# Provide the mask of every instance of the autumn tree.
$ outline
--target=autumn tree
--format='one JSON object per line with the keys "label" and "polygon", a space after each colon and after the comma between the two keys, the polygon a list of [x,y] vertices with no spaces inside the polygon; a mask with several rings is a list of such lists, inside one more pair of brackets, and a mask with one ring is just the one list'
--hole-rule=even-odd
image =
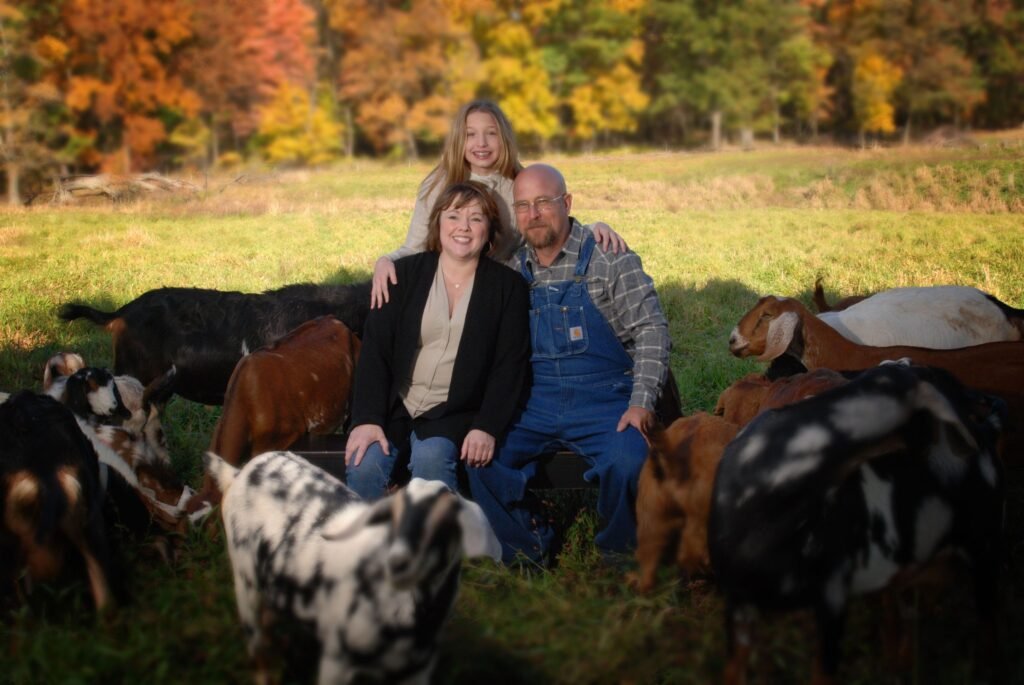
{"label": "autumn tree", "polygon": [[186,86],[181,76],[177,48],[192,35],[191,4],[188,0],[66,0],[62,7],[62,19],[67,31],[68,56],[66,62],[65,102],[75,115],[77,128],[94,142],[90,148],[82,151],[81,161],[111,170],[127,171],[145,167],[157,144],[166,138],[167,130],[161,117],[164,109],[189,117],[197,113],[200,102],[194,91]]}
{"label": "autumn tree", "polygon": [[901,69],[873,50],[867,45],[856,63],[853,75],[852,96],[861,145],[865,146],[867,132],[891,133],[895,130],[894,113],[892,97],[902,77]]}
{"label": "autumn tree", "polygon": [[570,138],[590,146],[598,139],[614,134],[635,132],[640,113],[649,105],[649,96],[641,87],[641,70],[645,47],[640,38],[643,0],[566,0],[562,2],[539,0],[533,3],[525,3],[522,12],[525,19],[534,23],[535,43],[541,48],[543,61],[562,110],[568,114],[562,121]]}
{"label": "autumn tree", "polygon": [[256,145],[265,160],[274,164],[288,164],[319,165],[337,158],[342,149],[342,125],[335,119],[330,94],[325,87],[315,94],[315,99],[311,99],[307,89],[286,82],[281,84],[278,92],[268,105],[261,109]]}
{"label": "autumn tree", "polygon": [[354,120],[376,151],[417,157],[417,140],[438,141],[446,134],[451,114],[460,104],[474,95],[481,76],[477,52],[466,27],[454,22],[448,6],[441,0],[390,1],[361,6],[350,0],[345,0],[332,8],[331,21],[347,36],[347,47],[341,63],[341,95],[355,107]]}
{"label": "autumn tree", "polygon": [[243,140],[258,127],[257,108],[275,92],[273,87],[268,89],[263,80],[254,76],[261,73],[264,52],[258,49],[266,10],[266,2],[250,0],[207,0],[195,4],[192,17],[193,36],[182,52],[182,71],[201,102],[197,119],[181,123],[174,142],[188,154],[195,154],[194,146],[201,141],[209,147],[204,154],[207,160],[216,161],[225,147],[240,148]]}
{"label": "autumn tree", "polygon": [[33,36],[31,20],[39,12],[28,3],[0,2],[0,153],[3,159],[3,169],[7,184],[7,197],[9,204],[21,204],[21,178],[25,171],[39,171],[55,165],[58,156],[50,146],[58,121],[53,115],[53,111],[60,108],[61,94],[46,77],[47,69],[62,60],[66,53],[63,43],[49,35]]}

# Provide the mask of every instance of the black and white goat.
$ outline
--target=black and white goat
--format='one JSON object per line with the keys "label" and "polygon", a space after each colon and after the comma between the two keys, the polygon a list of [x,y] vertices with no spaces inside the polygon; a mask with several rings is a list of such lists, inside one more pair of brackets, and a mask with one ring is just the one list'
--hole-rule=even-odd
{"label": "black and white goat", "polygon": [[[428,682],[436,657],[437,639],[457,594],[461,557],[487,556],[500,560],[500,546],[479,506],[449,491],[441,482],[415,479],[405,488],[375,503],[366,503],[339,481],[291,452],[267,452],[252,459],[239,471],[209,452],[204,465],[223,493],[222,512],[240,617],[261,679],[268,677],[272,627],[283,623],[297,627],[317,645],[319,683],[349,683],[358,678],[375,682]],[[303,657],[293,651],[288,656],[291,665]]]}
{"label": "black and white goat", "polygon": [[940,369],[889,364],[867,371],[850,383],[793,405],[766,412],[750,423],[725,450],[716,475],[708,534],[710,556],[716,578],[726,597],[727,642],[730,653],[725,682],[744,683],[750,646],[749,625],[753,609],[814,608],[820,637],[817,682],[825,682],[836,672],[846,607],[851,596],[883,589],[898,578],[904,580],[947,550],[964,556],[972,565],[979,613],[991,628],[1000,556],[1003,508],[1001,463],[995,454],[1002,409],[1000,401],[968,390]]}

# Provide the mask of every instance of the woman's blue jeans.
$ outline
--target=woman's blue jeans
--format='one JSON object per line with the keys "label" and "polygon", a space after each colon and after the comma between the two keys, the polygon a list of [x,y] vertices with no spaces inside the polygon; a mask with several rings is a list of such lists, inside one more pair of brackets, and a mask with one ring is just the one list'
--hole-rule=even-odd
{"label": "woman's blue jeans", "polygon": [[[435,437],[419,440],[414,431],[410,437],[410,467],[413,477],[443,481],[453,492],[458,490],[457,473],[460,451],[460,447],[447,438]],[[400,455],[394,445],[389,444],[389,451],[385,454],[378,443],[374,443],[367,450],[359,466],[347,465],[346,470],[346,480],[349,487],[365,500],[375,500],[385,495],[396,461]]]}

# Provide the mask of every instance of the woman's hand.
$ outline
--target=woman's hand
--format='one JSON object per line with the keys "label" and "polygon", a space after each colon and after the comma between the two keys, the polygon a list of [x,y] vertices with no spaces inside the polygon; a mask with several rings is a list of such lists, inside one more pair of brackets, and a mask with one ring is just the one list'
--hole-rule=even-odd
{"label": "woman's hand", "polygon": [[[623,238],[603,222],[597,222],[591,225],[591,229],[598,245],[605,251],[610,251],[616,254],[627,251],[628,247]],[[375,271],[374,286],[376,291],[376,273]]]}
{"label": "woman's hand", "polygon": [[389,450],[388,442],[381,426],[373,424],[362,424],[355,427],[350,431],[346,445],[345,456],[346,466],[359,466],[368,448],[375,442],[379,444],[386,455]]}
{"label": "woman's hand", "polygon": [[381,256],[375,264],[371,292],[371,309],[380,308],[389,301],[389,290],[388,281],[392,284],[397,284],[397,276],[394,264],[387,256]]}
{"label": "woman's hand", "polygon": [[477,429],[472,429],[466,436],[462,445],[460,459],[466,462],[467,466],[474,467],[486,466],[493,459],[495,446],[495,438],[484,431]]}

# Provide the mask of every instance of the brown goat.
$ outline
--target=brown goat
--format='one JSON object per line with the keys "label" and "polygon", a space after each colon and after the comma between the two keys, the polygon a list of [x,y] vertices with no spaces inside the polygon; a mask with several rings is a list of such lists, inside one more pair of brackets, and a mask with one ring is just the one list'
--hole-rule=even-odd
{"label": "brown goat", "polygon": [[737,357],[753,356],[762,361],[770,361],[786,353],[798,359],[809,369],[861,370],[876,366],[884,361],[908,358],[915,364],[939,367],[947,370],[967,386],[999,396],[1007,403],[1010,421],[1006,435],[1005,455],[1011,460],[1024,449],[1024,341],[996,342],[954,349],[934,349],[905,346],[875,347],[860,345],[849,341],[811,313],[798,300],[767,296],[760,299],[756,306],[743,316],[731,334],[729,341],[730,351]]}
{"label": "brown goat", "polygon": [[699,412],[691,416],[678,419],[665,429],[656,429],[652,435],[649,456],[640,474],[636,507],[638,544],[636,554],[639,570],[635,581],[638,591],[647,592],[653,587],[658,563],[674,550],[676,563],[683,572],[690,575],[708,572],[710,568],[707,544],[707,525],[712,488],[718,462],[726,445],[734,438],[739,428],[717,416]]}
{"label": "brown goat", "polygon": [[823,368],[770,381],[760,374],[749,374],[729,386],[719,397],[714,413],[728,421],[742,427],[763,411],[788,405],[816,395],[847,382],[846,378],[837,372]]}
{"label": "brown goat", "polygon": [[344,324],[334,317],[324,316],[304,323],[270,346],[257,350],[240,360],[231,376],[226,393],[223,413],[215,428],[210,450],[235,467],[254,454],[286,448],[304,433],[326,434],[333,432],[342,424],[348,409],[352,379],[360,342]]}

